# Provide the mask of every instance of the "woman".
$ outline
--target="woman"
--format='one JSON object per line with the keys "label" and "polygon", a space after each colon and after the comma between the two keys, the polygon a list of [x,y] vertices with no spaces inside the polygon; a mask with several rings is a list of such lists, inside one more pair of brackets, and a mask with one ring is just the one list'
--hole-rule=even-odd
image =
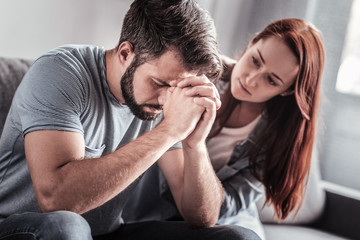
{"label": "woman", "polygon": [[[285,219],[293,209],[297,210],[300,205],[310,167],[310,161],[314,141],[317,109],[319,101],[320,85],[324,62],[324,51],[322,42],[319,32],[312,26],[300,19],[283,19],[271,23],[267,26],[253,38],[237,62],[228,58],[224,58],[225,70],[221,78],[216,84],[221,96],[222,104],[207,144],[211,161],[215,170],[225,189],[225,198],[220,214],[218,224],[234,224],[243,226],[253,229],[260,237],[264,238],[255,203],[265,191],[266,203],[273,204],[278,219]],[[144,207],[145,203],[140,203],[141,194],[136,196],[137,204],[131,203],[129,207],[129,220],[137,220],[154,218],[152,214],[147,214],[151,208],[162,208],[164,213],[172,213],[162,200],[152,201],[150,205],[149,193],[153,193],[145,184],[158,173],[153,169],[142,178],[143,184],[142,191],[145,200],[151,207]],[[176,84],[181,87],[197,84],[185,80]],[[165,188],[160,179],[159,185],[162,197],[166,199]]]}
{"label": "woman", "polygon": [[227,67],[222,77],[217,85],[222,97],[222,106],[218,113],[216,123],[207,145],[214,168],[223,184],[227,194],[220,219],[221,223],[236,223],[240,218],[236,215],[244,209],[255,208],[254,203],[261,192],[261,186],[265,187],[266,203],[273,204],[278,219],[285,219],[291,211],[300,207],[307,177],[309,172],[311,156],[314,141],[317,110],[319,101],[320,85],[324,62],[324,50],[320,34],[315,28],[304,21],[299,19],[283,19],[271,23],[253,38],[237,62],[233,62],[229,59],[224,59]]}

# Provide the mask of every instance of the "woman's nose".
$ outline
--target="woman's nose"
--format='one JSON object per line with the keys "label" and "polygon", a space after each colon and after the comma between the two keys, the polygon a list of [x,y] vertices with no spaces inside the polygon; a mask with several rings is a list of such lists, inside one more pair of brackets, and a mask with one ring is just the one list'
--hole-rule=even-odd
{"label": "woman's nose", "polygon": [[247,86],[251,87],[255,87],[257,84],[258,74],[256,73],[250,73],[247,77],[245,82]]}

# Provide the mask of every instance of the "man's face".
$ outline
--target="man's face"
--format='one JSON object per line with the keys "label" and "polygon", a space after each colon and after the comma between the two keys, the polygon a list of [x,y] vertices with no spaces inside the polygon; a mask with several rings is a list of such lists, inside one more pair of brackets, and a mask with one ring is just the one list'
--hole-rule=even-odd
{"label": "man's face", "polygon": [[[123,97],[126,103],[134,115],[143,120],[153,120],[159,115],[161,110],[162,110],[162,106],[159,104],[149,104],[151,103],[138,104],[135,99],[134,92],[134,83],[133,85],[134,77],[134,72],[136,71],[137,67],[135,66],[135,62],[133,62],[127,69],[123,76],[121,80],[121,88]],[[146,108],[154,110],[149,112],[145,110]]]}
{"label": "man's face", "polygon": [[133,61],[127,69],[121,79],[121,85],[122,95],[126,103],[134,115],[143,120],[152,120],[158,117],[162,110],[162,106],[165,102],[159,102],[159,98],[166,99],[166,94],[167,90],[170,86],[170,81],[197,75],[195,72],[191,73],[185,70],[177,54],[173,51],[167,51],[158,58],[146,62],[137,67]]}

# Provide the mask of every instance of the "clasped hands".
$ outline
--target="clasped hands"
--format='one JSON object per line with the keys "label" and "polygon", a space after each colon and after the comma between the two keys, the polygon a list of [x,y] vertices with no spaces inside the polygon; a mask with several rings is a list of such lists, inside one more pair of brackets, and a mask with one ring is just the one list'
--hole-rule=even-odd
{"label": "clasped hands", "polygon": [[214,84],[204,75],[197,76],[193,76],[171,81],[166,96],[166,100],[164,106],[164,121],[169,121],[177,132],[181,134],[181,141],[188,147],[197,147],[199,143],[204,143],[210,131],[216,116],[216,112],[221,106],[220,96]]}

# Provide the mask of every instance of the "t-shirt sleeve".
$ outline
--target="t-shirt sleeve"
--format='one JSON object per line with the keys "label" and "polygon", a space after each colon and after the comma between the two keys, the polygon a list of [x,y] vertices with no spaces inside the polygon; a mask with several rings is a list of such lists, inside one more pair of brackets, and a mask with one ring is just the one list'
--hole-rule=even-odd
{"label": "t-shirt sleeve", "polygon": [[14,100],[17,107],[19,117],[21,122],[22,130],[24,135],[32,131],[41,130],[61,130],[78,132],[83,133],[83,128],[80,120],[82,111],[85,107],[86,91],[87,87],[84,78],[86,78],[86,71],[81,68],[81,64],[74,59],[66,59],[66,56],[61,56],[61,54],[44,56],[36,60],[25,76],[17,91]]}
{"label": "t-shirt sleeve", "polygon": [[172,146],[169,150],[172,150],[182,148],[182,143],[180,142],[178,142]]}

